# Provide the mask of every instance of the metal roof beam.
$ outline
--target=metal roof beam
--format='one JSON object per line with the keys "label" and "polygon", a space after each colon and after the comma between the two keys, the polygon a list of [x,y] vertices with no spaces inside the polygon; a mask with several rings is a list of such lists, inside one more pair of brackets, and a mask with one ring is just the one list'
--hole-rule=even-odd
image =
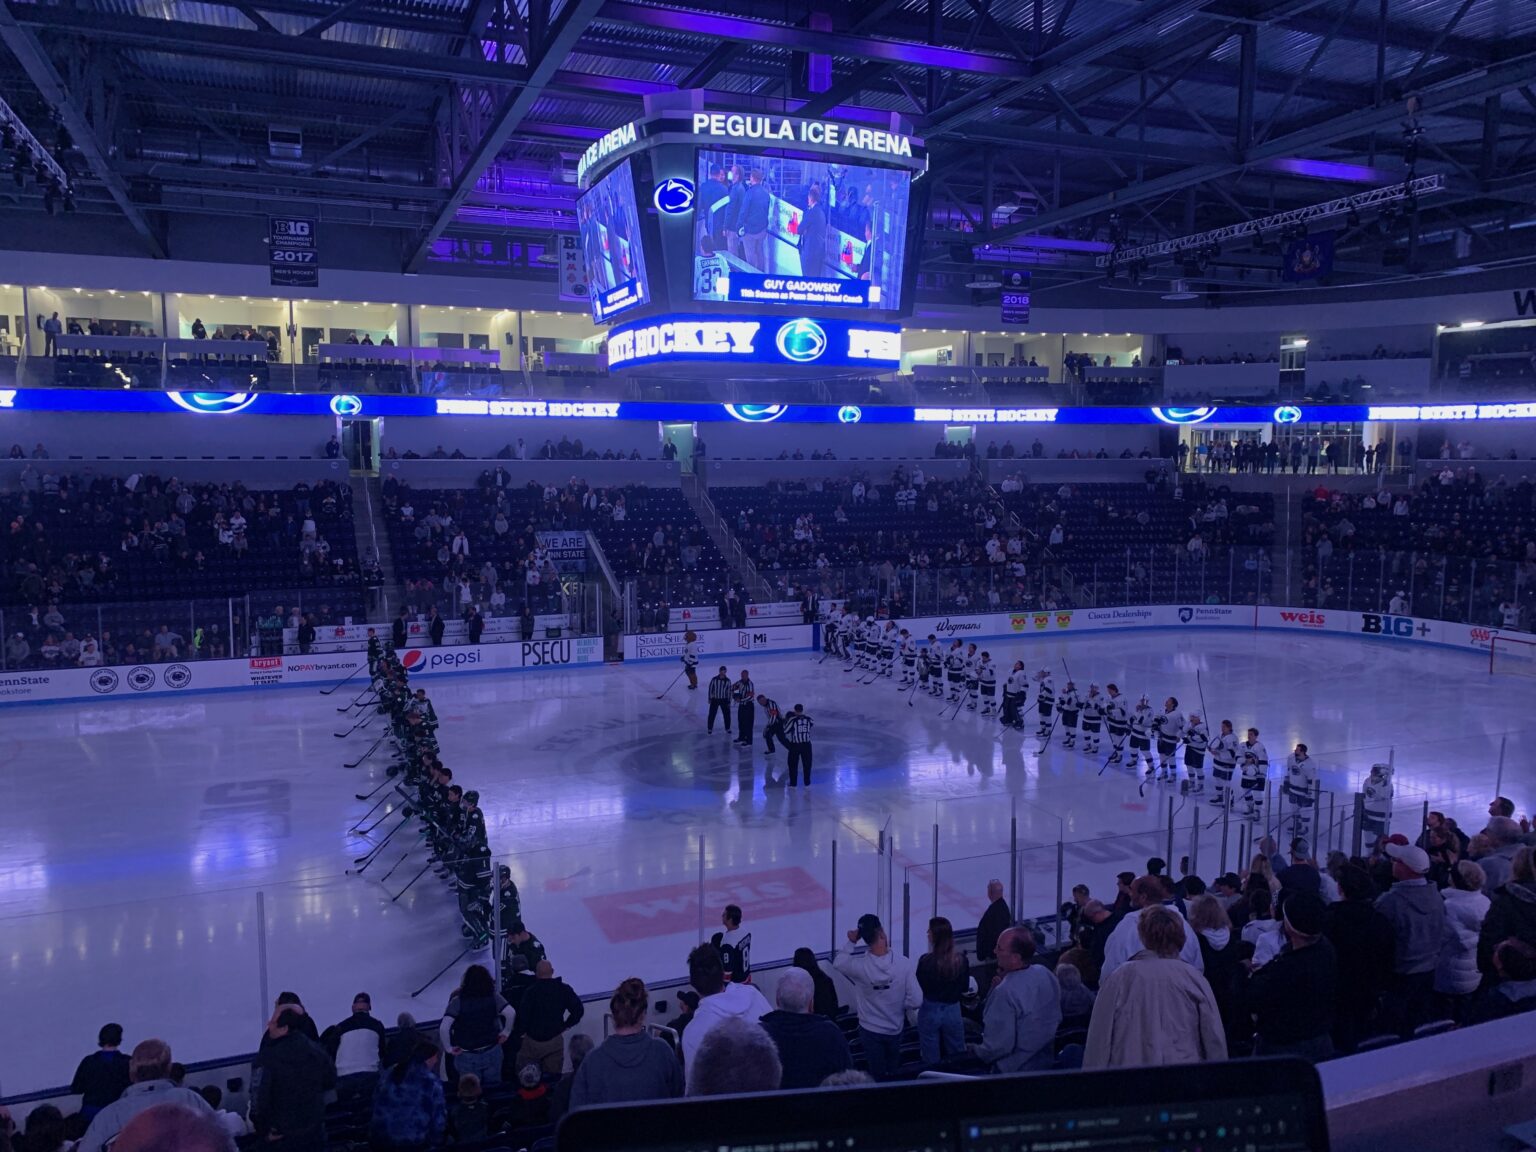
{"label": "metal roof beam", "polygon": [[540,43],[539,56],[523,86],[503,102],[495,117],[481,137],[468,161],[455,179],[448,199],[407,260],[404,271],[415,272],[422,265],[435,242],[452,222],[459,208],[474,190],[477,181],[530,112],[586,28],[603,5],[603,0],[567,0],[554,25]]}
{"label": "metal roof beam", "polygon": [[55,67],[32,34],[19,25],[6,0],[0,0],[0,41],[4,42],[49,106],[53,109],[72,138],[94,177],[104,185],[112,199],[153,257],[161,260],[167,256],[165,247],[138,206],[132,201],[125,183],[109,162],[92,124],[75,101]]}

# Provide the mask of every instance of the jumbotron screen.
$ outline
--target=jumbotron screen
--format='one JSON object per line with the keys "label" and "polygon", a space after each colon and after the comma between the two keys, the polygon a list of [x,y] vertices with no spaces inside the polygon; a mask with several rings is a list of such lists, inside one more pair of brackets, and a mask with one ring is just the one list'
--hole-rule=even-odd
{"label": "jumbotron screen", "polygon": [[843,306],[887,310],[899,309],[911,174],[901,170],[830,163],[820,159],[772,156],[763,153],[700,149],[697,161],[693,266],[694,301],[803,306]]}
{"label": "jumbotron screen", "polygon": [[649,303],[650,299],[632,165],[627,159],[600,180],[577,202],[579,234],[594,322],[603,322],[626,310]]}

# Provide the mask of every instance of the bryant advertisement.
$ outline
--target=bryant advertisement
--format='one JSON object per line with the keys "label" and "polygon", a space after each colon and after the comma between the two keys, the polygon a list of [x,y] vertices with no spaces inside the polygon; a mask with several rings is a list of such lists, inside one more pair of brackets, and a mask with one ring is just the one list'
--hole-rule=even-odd
{"label": "bryant advertisement", "polygon": [[911,174],[893,169],[854,166],[811,158],[767,156],[762,153],[701,149],[697,159],[693,266],[693,292],[695,301],[899,309]]}
{"label": "bryant advertisement", "polygon": [[579,239],[594,322],[602,322],[628,309],[648,303],[650,299],[631,161],[625,160],[577,201]]}

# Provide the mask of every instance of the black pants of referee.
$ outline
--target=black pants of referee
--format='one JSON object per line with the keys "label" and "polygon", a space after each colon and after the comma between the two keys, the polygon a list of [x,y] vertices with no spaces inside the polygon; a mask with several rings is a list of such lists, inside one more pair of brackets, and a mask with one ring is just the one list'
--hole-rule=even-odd
{"label": "black pants of referee", "polygon": [[755,721],[755,705],[751,703],[737,703],[737,741],[745,745],[750,745],[753,741]]}
{"label": "black pants of referee", "polygon": [[764,728],[765,751],[771,753],[775,750],[774,737],[778,736],[781,742],[788,743],[783,740],[783,720],[772,720]]}
{"label": "black pants of referee", "polygon": [[811,782],[813,751],[811,742],[787,742],[785,746],[788,752],[787,763],[788,787],[797,787],[799,770],[803,765],[804,781],[807,787]]}
{"label": "black pants of referee", "polygon": [[717,713],[723,718],[724,727],[727,732],[731,732],[731,718],[729,701],[710,700],[707,721],[707,731],[712,733]]}

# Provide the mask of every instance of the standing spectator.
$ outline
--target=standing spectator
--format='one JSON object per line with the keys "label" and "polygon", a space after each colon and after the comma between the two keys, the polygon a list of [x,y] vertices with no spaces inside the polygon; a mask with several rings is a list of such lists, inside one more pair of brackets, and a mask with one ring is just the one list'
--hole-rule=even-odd
{"label": "standing spectator", "polygon": [[1434,974],[1445,929],[1445,905],[1438,891],[1425,879],[1430,867],[1429,855],[1416,845],[1388,843],[1384,851],[1391,860],[1393,886],[1379,897],[1375,905],[1392,924],[1394,932],[1394,966],[1386,1010],[1391,1027],[1405,1035],[1421,1022],[1433,988]]}
{"label": "standing spectator", "polygon": [[969,1053],[989,1065],[994,1073],[1008,1073],[1049,1068],[1053,1061],[1052,1041],[1062,1018],[1059,987],[1053,974],[1042,966],[1029,963],[1036,950],[1035,938],[1026,928],[1007,929],[998,942],[997,962],[998,972],[984,1006],[982,1044],[969,1046]]}
{"label": "standing spectator", "polygon": [[[908,959],[894,954],[879,918],[871,913],[860,917],[857,928],[846,933],[849,947],[837,949],[832,966],[853,985],[855,1011],[859,1021],[858,1030],[870,1074],[877,1080],[889,1079],[898,1071],[900,1064],[900,1040],[907,1023],[907,1013],[920,1009],[922,997],[915,970]],[[867,950],[858,954],[852,947],[862,940]]]}
{"label": "standing spectator", "polygon": [[742,929],[742,910],[738,905],[728,904],[722,911],[722,931],[714,934],[711,942],[720,950],[722,965],[729,980],[738,983],[746,982],[750,976],[750,951],[751,933]]}
{"label": "standing spectator", "polygon": [[118,1099],[130,1084],[129,1057],[120,1051],[123,1038],[123,1030],[120,1024],[108,1023],[98,1031],[98,1050],[80,1061],[71,1083],[70,1092],[82,1095],[80,1114],[88,1121],[104,1108]]}
{"label": "standing spectator", "polygon": [[438,612],[435,605],[429,609],[428,628],[432,646],[442,646],[445,629],[445,622],[443,618]]}
{"label": "standing spectator", "polygon": [[370,1096],[384,1062],[386,1043],[386,1032],[383,1024],[371,1015],[371,998],[368,993],[359,993],[354,998],[351,1015],[346,1019],[326,1029],[321,1038],[321,1043],[335,1063],[338,1099],[365,1099]]}
{"label": "standing spectator", "polygon": [[131,1055],[129,1070],[131,1083],[118,1100],[104,1107],[94,1118],[77,1147],[77,1152],[100,1152],[113,1141],[135,1116],[157,1105],[167,1103],[180,1105],[202,1114],[211,1112],[204,1098],[194,1091],[174,1085],[170,1078],[172,1055],[169,1045],[159,1039],[147,1039],[136,1046]]}
{"label": "standing spectator", "polygon": [[997,942],[1003,931],[1012,925],[1013,920],[1011,911],[1004,897],[1004,886],[1000,880],[994,879],[988,882],[987,889],[988,906],[977,928],[975,944],[976,959],[982,963],[995,960]]}
{"label": "standing spectator", "polygon": [[1280,952],[1250,978],[1247,1003],[1255,1021],[1254,1055],[1292,1055],[1315,1061],[1326,1059],[1333,1054],[1332,1034],[1337,982],[1337,963],[1333,947],[1324,934],[1326,906],[1318,895],[1301,892],[1287,898],[1282,928],[1287,942]]}
{"label": "standing spectator", "polygon": [[1494,975],[1493,950],[1505,940],[1513,938],[1536,947],[1536,858],[1531,847],[1523,847],[1514,855],[1509,881],[1493,894],[1480,931],[1477,952],[1478,970],[1489,976]]}
{"label": "standing spectator", "polygon": [[535,981],[524,991],[517,1008],[517,1026],[523,1035],[515,1063],[518,1068],[537,1063],[545,1075],[558,1076],[564,1065],[565,1033],[581,1021],[585,1012],[580,997],[556,975],[550,961],[543,959],[534,966]]}
{"label": "standing spectator", "polygon": [[795,951],[792,962],[793,966],[807,972],[813,981],[814,991],[813,1011],[818,1015],[834,1020],[839,1014],[839,1003],[836,987],[830,976],[821,968],[812,949],[802,947]]}
{"label": "standing spectator", "polygon": [[963,1054],[965,1045],[960,1002],[968,990],[970,979],[967,961],[955,946],[951,922],[945,917],[933,917],[928,926],[929,951],[919,958],[916,971],[918,983],[923,996],[917,1019],[921,1060],[930,1067]]}
{"label": "standing spectator", "polygon": [[1193,898],[1188,905],[1188,925],[1197,935],[1201,951],[1204,974],[1221,1015],[1229,1050],[1234,1040],[1251,1035],[1251,1025],[1243,1013],[1243,998],[1246,973],[1240,958],[1240,940],[1225,909],[1215,896],[1204,894]]}
{"label": "standing spectator", "polygon": [[1507,815],[1493,815],[1483,832],[1490,846],[1490,851],[1476,859],[1485,873],[1484,893],[1490,897],[1510,879],[1514,857],[1520,848],[1522,835],[1519,824]]}
{"label": "standing spectator", "polygon": [[490,973],[484,966],[476,964],[466,968],[460,988],[451,997],[439,1026],[440,1043],[453,1054],[457,1074],[473,1073],[479,1076],[483,1088],[501,1083],[502,1048],[512,1033],[515,1016],[510,1006],[497,990]]}
{"label": "standing spectator", "polygon": [[371,1146],[381,1152],[425,1152],[440,1145],[447,1126],[447,1111],[439,1070],[441,1051],[431,1040],[416,1034],[413,1050],[380,1078],[374,1094],[370,1132]]}
{"label": "standing spectator", "polygon": [[741,1018],[755,1022],[772,1010],[760,992],[750,984],[727,983],[720,950],[712,942],[695,947],[688,957],[690,983],[700,996],[700,1004],[684,1035],[682,1043],[685,1069],[690,1066],[693,1055],[710,1030],[726,1019]]}
{"label": "standing spectator", "polygon": [[251,1118],[262,1147],[291,1152],[324,1152],[326,1145],[324,1123],[326,1093],[336,1087],[337,1076],[329,1054],[304,1032],[303,1023],[307,1018],[301,1010],[289,1005],[278,1012],[268,1026],[267,1034],[271,1042],[262,1048],[253,1063],[251,1091]]}
{"label": "standing spectator", "polygon": [[777,1087],[787,1089],[817,1087],[829,1075],[852,1068],[852,1063],[847,1042],[840,1028],[830,1020],[813,1013],[814,984],[809,974],[793,966],[781,974],[776,989],[777,1009],[762,1017],[759,1022],[772,1040],[778,1052],[782,1068],[782,1078]]}
{"label": "standing spectator", "polygon": [[1328,907],[1325,919],[1325,934],[1335,949],[1338,973],[1334,1036],[1335,1049],[1342,1053],[1353,1052],[1358,1042],[1366,1037],[1377,1013],[1381,997],[1391,979],[1395,953],[1395,933],[1391,922],[1375,907],[1376,890],[1368,873],[1358,865],[1347,865],[1338,876],[1343,900]]}
{"label": "standing spectator", "polygon": [[1180,959],[1188,926],[1174,909],[1159,906],[1146,909],[1136,920],[1142,950],[1103,981],[1091,1017],[1083,1064],[1087,1068],[1180,1064],[1226,1059],[1227,1047],[1220,1009],[1205,978]]}
{"label": "standing spectator", "polygon": [[[1149,907],[1164,906],[1172,907],[1172,885],[1167,877],[1148,874],[1138,878],[1131,884],[1130,895],[1133,907],[1114,929],[1106,942],[1104,959],[1101,969],[1101,982],[1109,977],[1113,971],[1142,949],[1136,924],[1142,911]],[[1196,934],[1191,931],[1185,933],[1181,958],[1198,971],[1202,970],[1202,959]]]}
{"label": "standing spectator", "polygon": [[1445,927],[1435,973],[1434,988],[1437,997],[1459,1017],[1461,1008],[1480,985],[1481,977],[1477,965],[1477,949],[1482,925],[1490,907],[1489,899],[1482,890],[1485,877],[1479,865],[1472,860],[1461,860],[1450,873],[1450,885],[1441,893],[1445,907]]}
{"label": "standing spectator", "polygon": [[645,1025],[648,996],[643,982],[634,977],[621,982],[610,1000],[612,1031],[581,1063],[574,1073],[568,1104],[573,1109],[590,1105],[677,1098],[684,1093],[683,1069],[672,1049],[663,1041],[649,1035]]}

